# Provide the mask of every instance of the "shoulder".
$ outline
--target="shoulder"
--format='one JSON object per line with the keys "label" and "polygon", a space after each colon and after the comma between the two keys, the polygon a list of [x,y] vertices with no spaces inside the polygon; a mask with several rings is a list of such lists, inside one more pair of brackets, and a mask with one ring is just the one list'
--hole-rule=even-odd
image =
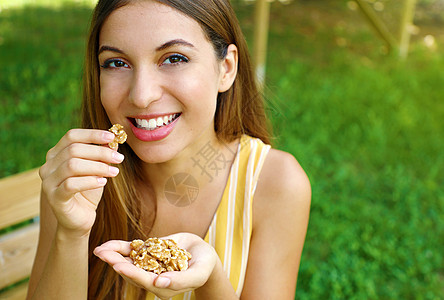
{"label": "shoulder", "polygon": [[293,299],[301,256],[308,224],[311,196],[311,190],[308,178],[304,171],[297,161],[291,154],[274,149],[270,149],[262,168],[253,201],[253,228],[244,289],[242,293],[242,299]]}
{"label": "shoulder", "polygon": [[276,212],[280,211],[285,214],[290,214],[297,210],[307,210],[310,204],[311,198],[311,188],[309,180],[305,172],[292,154],[286,152],[274,149],[270,149],[262,169],[257,186],[254,201],[254,208],[258,214],[269,212],[271,210]]}

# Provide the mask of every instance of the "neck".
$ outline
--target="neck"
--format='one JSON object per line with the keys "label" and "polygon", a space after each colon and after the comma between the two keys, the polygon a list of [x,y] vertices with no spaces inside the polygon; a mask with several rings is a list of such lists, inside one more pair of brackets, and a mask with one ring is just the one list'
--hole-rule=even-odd
{"label": "neck", "polygon": [[223,177],[230,167],[235,155],[237,143],[231,143],[227,144],[219,141],[214,132],[214,134],[202,136],[197,140],[182,151],[173,159],[166,162],[154,164],[145,164],[143,169],[146,177],[150,182],[153,188],[157,199],[164,198],[165,184],[170,180],[177,174],[182,173],[189,176],[197,181],[200,189],[203,189],[217,181],[215,177]]}

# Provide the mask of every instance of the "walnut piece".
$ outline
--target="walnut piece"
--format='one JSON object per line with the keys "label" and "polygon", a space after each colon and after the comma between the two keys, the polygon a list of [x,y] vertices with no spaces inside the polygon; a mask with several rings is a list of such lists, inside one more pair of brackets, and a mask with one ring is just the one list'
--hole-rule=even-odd
{"label": "walnut piece", "polygon": [[110,148],[117,151],[118,147],[118,144],[122,144],[126,141],[127,137],[127,135],[125,131],[123,130],[123,126],[119,124],[115,124],[108,130],[111,132],[116,135],[115,136],[114,141],[108,144]]}
{"label": "walnut piece", "polygon": [[184,249],[181,249],[174,240],[170,239],[149,238],[145,242],[141,240],[133,240],[130,245],[131,247],[130,257],[133,261],[134,265],[147,271],[159,274],[169,271],[185,271],[188,267],[188,262],[192,257],[190,253]]}

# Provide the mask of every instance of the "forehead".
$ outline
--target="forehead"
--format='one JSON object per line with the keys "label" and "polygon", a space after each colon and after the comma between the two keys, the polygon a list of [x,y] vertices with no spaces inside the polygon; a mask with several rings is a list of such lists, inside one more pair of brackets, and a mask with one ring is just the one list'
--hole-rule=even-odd
{"label": "forehead", "polygon": [[110,41],[126,44],[131,40],[137,40],[142,45],[146,43],[158,44],[168,40],[176,39],[180,38],[185,40],[194,41],[195,43],[207,41],[204,32],[201,27],[195,20],[181,12],[173,8],[155,1],[148,0],[146,1],[136,1],[117,9],[109,15],[102,27],[99,38],[99,44],[106,43]]}

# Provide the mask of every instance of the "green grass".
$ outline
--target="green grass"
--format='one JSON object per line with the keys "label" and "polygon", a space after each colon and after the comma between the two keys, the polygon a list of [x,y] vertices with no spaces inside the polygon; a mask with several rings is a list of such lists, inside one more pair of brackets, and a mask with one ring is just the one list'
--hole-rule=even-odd
{"label": "green grass", "polygon": [[[267,72],[267,97],[270,101],[269,112],[275,126],[278,147],[294,154],[309,175],[313,190],[311,217],[298,280],[297,299],[441,299],[444,292],[444,260],[442,254],[444,247],[444,142],[442,137],[444,126],[444,65],[443,42],[438,39],[438,51],[432,52],[422,45],[420,36],[414,38],[408,60],[401,62],[393,55],[384,55],[384,44],[373,35],[357,12],[346,11],[342,1],[297,1],[288,6],[273,4]],[[42,165],[46,151],[56,143],[66,130],[78,124],[78,113],[81,94],[81,75],[84,41],[90,8],[77,5],[65,5],[60,8],[43,8],[35,7],[0,11],[0,55],[2,62],[0,76],[1,98],[0,117],[2,153],[0,177]],[[252,7],[237,5],[237,10],[248,38],[252,31]]]}
{"label": "green grass", "polygon": [[[270,35],[269,78],[274,106],[272,113],[279,137],[279,146],[295,155],[307,171],[313,187],[313,197],[311,219],[301,265],[297,293],[298,299],[441,299],[444,292],[444,261],[441,253],[444,248],[444,194],[444,104],[441,99],[444,92],[444,57],[442,53],[431,53],[418,42],[412,45],[412,52],[408,60],[402,63],[394,56],[381,56],[382,43],[374,38],[372,32],[335,20],[328,20],[329,11],[322,15],[325,25],[319,25],[320,21],[314,21],[303,12],[298,13],[296,4],[292,11],[288,8],[274,9],[272,23],[287,20],[273,27]],[[307,29],[300,33],[288,19],[292,14]],[[347,39],[349,46],[344,48],[336,47],[335,42],[338,37]]]}
{"label": "green grass", "polygon": [[22,9],[8,9],[0,12],[0,55],[2,62],[0,77],[0,84],[2,92],[0,111],[0,142],[3,146],[0,170],[0,177],[10,175],[43,164],[47,150],[53,146],[69,128],[77,126],[81,94],[81,80],[85,37],[91,9],[85,6],[67,5],[62,8],[42,7],[26,7]]}
{"label": "green grass", "polygon": [[0,3],[0,9],[20,8],[24,6],[36,5],[41,6],[56,8],[62,7],[66,5],[70,5],[73,3],[85,5],[89,5],[91,6],[96,4],[99,0],[3,0]]}

